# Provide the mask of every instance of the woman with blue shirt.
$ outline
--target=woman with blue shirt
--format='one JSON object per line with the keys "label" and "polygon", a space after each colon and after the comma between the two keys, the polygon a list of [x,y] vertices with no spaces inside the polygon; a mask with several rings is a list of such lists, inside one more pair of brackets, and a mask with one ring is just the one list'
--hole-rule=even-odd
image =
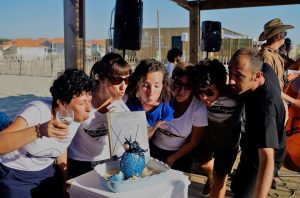
{"label": "woman with blue shirt", "polygon": [[149,140],[153,136],[155,129],[161,124],[166,121],[169,121],[173,119],[173,108],[169,102],[171,98],[172,94],[170,87],[170,83],[166,69],[164,65],[160,62],[153,59],[149,59],[145,60],[142,60],[139,64],[135,69],[129,80],[129,84],[126,90],[128,97],[126,104],[131,111],[145,111],[149,127],[148,134]]}

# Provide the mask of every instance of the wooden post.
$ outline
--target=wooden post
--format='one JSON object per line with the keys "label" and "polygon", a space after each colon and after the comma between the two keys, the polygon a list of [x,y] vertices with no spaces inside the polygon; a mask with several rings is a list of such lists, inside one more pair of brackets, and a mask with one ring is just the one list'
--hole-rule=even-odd
{"label": "wooden post", "polygon": [[75,68],[80,69],[86,71],[85,64],[85,0],[64,0],[64,36],[65,58],[65,69],[71,68]]}
{"label": "wooden post", "polygon": [[190,25],[190,33],[189,31],[190,37],[190,47],[189,51],[190,55],[189,54],[190,59],[190,63],[194,64],[198,63],[198,57],[200,41],[199,39],[200,37],[199,31],[200,33],[200,16],[199,5],[199,1],[192,1],[194,2],[190,2],[190,13],[189,17]]}

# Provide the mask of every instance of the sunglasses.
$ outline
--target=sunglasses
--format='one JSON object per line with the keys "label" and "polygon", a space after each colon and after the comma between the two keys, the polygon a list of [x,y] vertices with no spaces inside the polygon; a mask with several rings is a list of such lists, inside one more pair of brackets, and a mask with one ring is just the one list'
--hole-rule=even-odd
{"label": "sunglasses", "polygon": [[178,79],[175,79],[174,82],[174,88],[177,89],[182,89],[184,86],[185,90],[191,90],[192,89],[192,85],[188,84],[184,84],[183,82]]}
{"label": "sunglasses", "polygon": [[110,81],[112,85],[118,85],[122,83],[123,80],[127,86],[129,81],[129,76],[125,77],[125,78],[118,76],[109,76],[107,77],[109,81]]}
{"label": "sunglasses", "polygon": [[200,90],[199,88],[197,91],[197,94],[204,94],[209,97],[214,96],[214,93],[212,89]]}

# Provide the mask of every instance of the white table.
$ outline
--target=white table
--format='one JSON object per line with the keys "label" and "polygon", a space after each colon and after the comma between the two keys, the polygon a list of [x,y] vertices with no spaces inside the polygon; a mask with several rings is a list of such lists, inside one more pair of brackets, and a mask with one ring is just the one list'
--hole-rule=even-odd
{"label": "white table", "polygon": [[100,177],[95,170],[89,172],[68,181],[71,186],[68,190],[71,198],[133,198],[137,197],[150,198],[188,198],[188,187],[190,183],[188,176],[184,175],[182,172],[170,169],[167,174],[164,180],[157,183],[148,187],[128,192],[116,193],[111,191],[105,186],[104,181],[100,180]]}

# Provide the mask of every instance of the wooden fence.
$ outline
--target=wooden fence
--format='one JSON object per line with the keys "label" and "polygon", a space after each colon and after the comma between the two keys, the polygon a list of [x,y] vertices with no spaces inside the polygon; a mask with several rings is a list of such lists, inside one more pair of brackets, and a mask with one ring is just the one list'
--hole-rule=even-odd
{"label": "wooden fence", "polygon": [[[57,73],[65,70],[65,60],[63,55],[49,55],[47,56],[34,58],[26,57],[10,56],[6,56],[2,59],[0,59],[0,75],[15,75],[32,76],[55,77],[57,76]],[[87,56],[85,60],[86,71],[87,75],[95,62],[102,58],[99,56]],[[124,57],[128,62],[134,69],[136,64],[140,61],[140,58],[132,57]],[[220,60],[223,64],[227,65],[228,61],[229,61],[229,57],[223,56],[216,56],[208,58],[216,58]],[[201,57],[204,58],[206,57]]]}
{"label": "wooden fence", "polygon": [[[56,76],[58,72],[64,71],[65,69],[65,61],[64,56],[60,55],[49,55],[49,56],[33,58],[12,56],[7,56],[3,58],[5,59],[0,59],[0,74],[7,75],[16,75],[37,76],[44,76],[49,77]],[[86,57],[86,67],[88,72],[92,66],[96,61],[100,60],[101,57]]]}

